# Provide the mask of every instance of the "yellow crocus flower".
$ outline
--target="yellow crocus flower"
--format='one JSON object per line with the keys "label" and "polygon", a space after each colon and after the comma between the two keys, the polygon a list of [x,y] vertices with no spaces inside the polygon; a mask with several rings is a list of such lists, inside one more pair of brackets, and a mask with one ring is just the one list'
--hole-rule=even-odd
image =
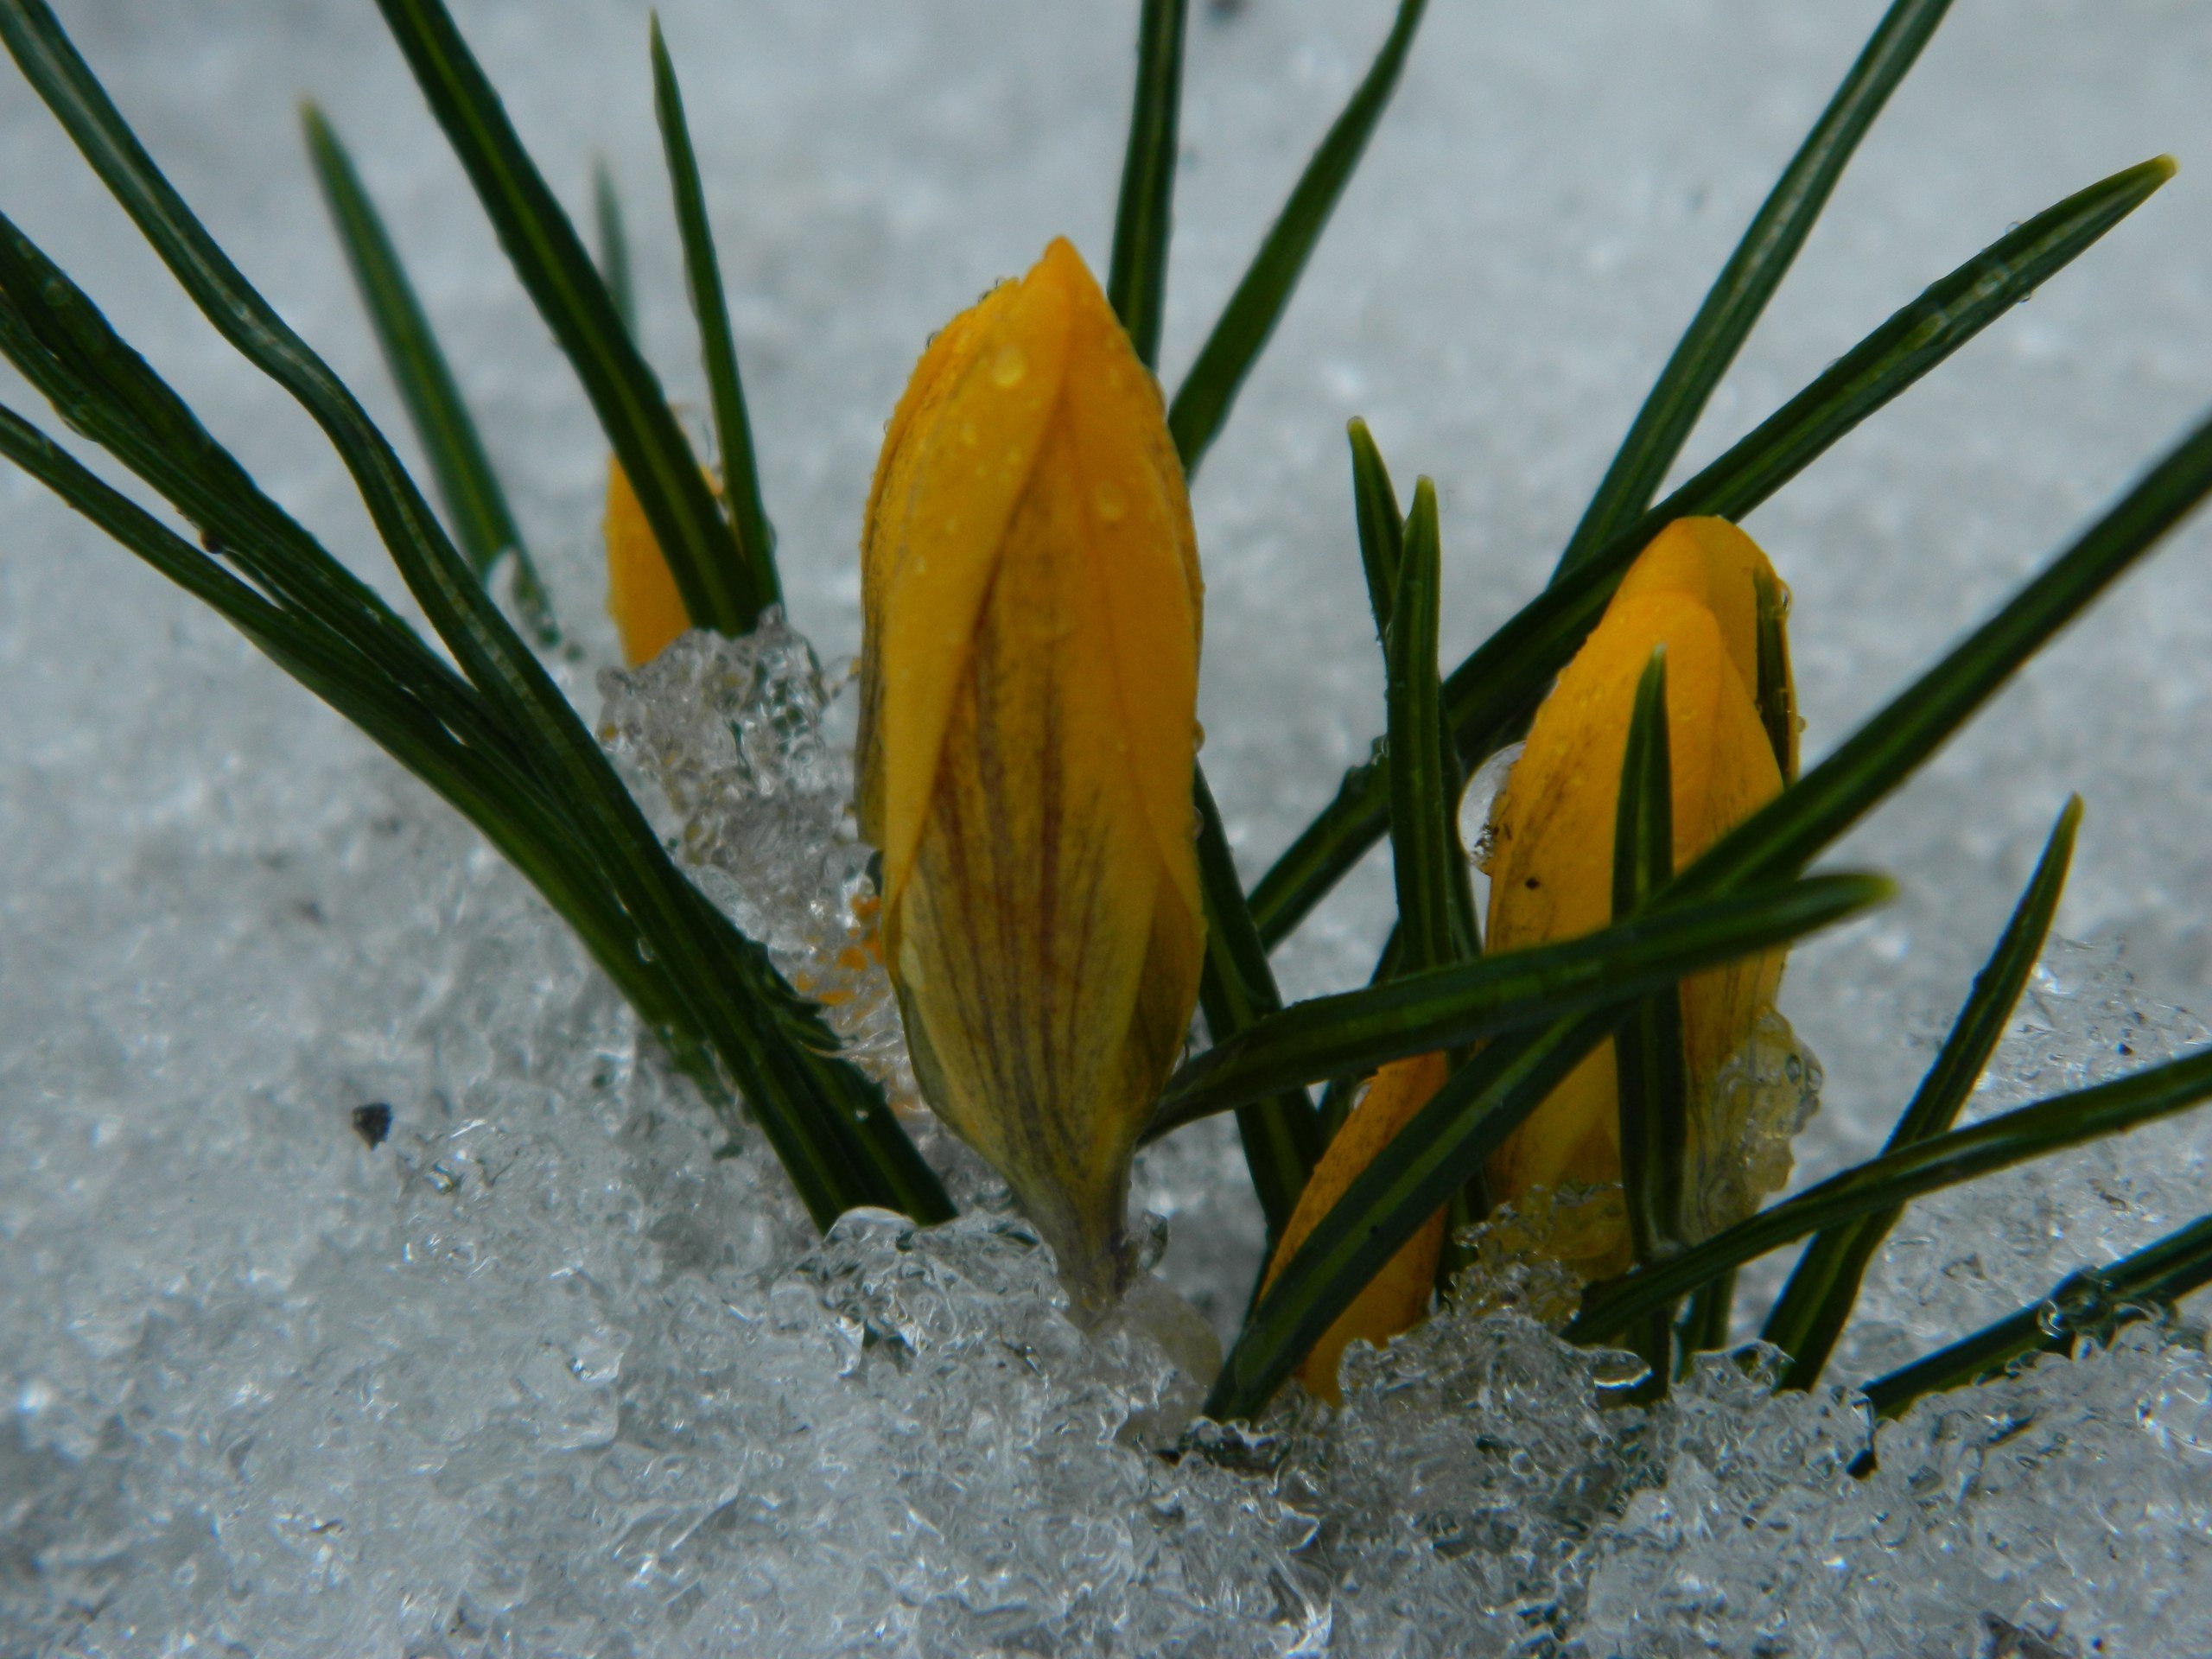
{"label": "yellow crocus flower", "polygon": [[[1637,685],[1655,645],[1667,646],[1675,857],[1684,864],[1782,786],[1783,766],[1796,770],[1795,721],[1778,616],[1770,637],[1781,754],[1758,707],[1761,595],[1783,593],[1762,551],[1739,529],[1722,519],[1681,520],[1657,536],[1624,576],[1604,617],[1542,706],[1492,816],[1488,949],[1502,951],[1593,931],[1611,921],[1612,845],[1620,772]],[[1572,1073],[1491,1162],[1491,1194],[1502,1202],[1570,1181],[1594,1186],[1620,1179],[1615,1065],[1610,1042]],[[1444,1055],[1430,1053],[1385,1065],[1322,1156],[1277,1246],[1267,1278],[1273,1279],[1360,1173],[1441,1087],[1449,1070]],[[1314,1345],[1298,1373],[1308,1390],[1336,1404],[1342,1352],[1355,1338],[1381,1344],[1427,1314],[1446,1222],[1441,1211],[1414,1234]],[[1694,1103],[1708,1097],[1720,1065],[1742,1046],[1777,990],[1783,957],[1778,951],[1691,978],[1684,988],[1685,1039]],[[1573,1267],[1599,1277],[1627,1266],[1625,1219],[1618,1208],[1576,1234]]]}
{"label": "yellow crocus flower", "polygon": [[[1666,647],[1674,849],[1679,868],[1782,788],[1784,765],[1794,766],[1794,715],[1786,706],[1771,728],[1789,734],[1780,757],[1758,703],[1760,591],[1782,592],[1765,556],[1747,535],[1724,519],[1681,519],[1661,532],[1626,575],[1602,619],[1541,708],[1492,814],[1488,948],[1498,952],[1593,932],[1610,922],[1614,830],[1621,766],[1637,682],[1656,646]],[[1596,1185],[1620,1179],[1616,1069],[1609,1041],[1566,1079],[1491,1160],[1491,1192],[1501,1202],[1568,1180]],[[1692,1169],[1699,1154],[1700,1122],[1721,1065],[1743,1046],[1778,989],[1784,953],[1776,950],[1690,977],[1682,986],[1682,1019],[1691,1100]],[[1770,667],[1785,705],[1789,697],[1786,661]]]}
{"label": "yellow crocus flower", "polygon": [[620,461],[610,455],[603,522],[608,573],[607,609],[616,625],[626,665],[634,669],[651,660],[690,626],[681,594]]}
{"label": "yellow crocus flower", "polygon": [[1074,248],[1056,239],[1026,277],[1000,286],[938,334],[922,358],[888,427],[863,527],[863,634],[858,802],[861,831],[881,853],[882,942],[924,1096],[948,1125],[996,1167],[1057,1255],[1079,1313],[1093,1317],[1112,1303],[1132,1270],[1125,1236],[1126,1184],[1137,1137],[1184,1043],[1204,952],[1192,798],[1201,591],[1187,497],[1157,387]]}

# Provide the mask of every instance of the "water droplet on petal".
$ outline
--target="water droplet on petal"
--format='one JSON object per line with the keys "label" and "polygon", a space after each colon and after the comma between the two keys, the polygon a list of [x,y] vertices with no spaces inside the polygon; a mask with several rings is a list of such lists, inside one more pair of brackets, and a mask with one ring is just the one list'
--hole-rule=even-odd
{"label": "water droplet on petal", "polygon": [[1026,354],[1018,345],[1009,342],[1001,345],[994,355],[989,372],[993,383],[1001,388],[1011,388],[1020,384],[1026,375],[1027,367]]}
{"label": "water droplet on petal", "polygon": [[1125,514],[1127,504],[1122,493],[1114,485],[1102,483],[1094,490],[1093,505],[1099,519],[1109,524],[1119,522]]}

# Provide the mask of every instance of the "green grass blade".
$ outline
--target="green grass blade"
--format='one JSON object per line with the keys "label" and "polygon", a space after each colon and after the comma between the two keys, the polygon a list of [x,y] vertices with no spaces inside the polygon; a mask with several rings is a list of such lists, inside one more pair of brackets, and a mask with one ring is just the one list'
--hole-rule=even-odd
{"label": "green grass blade", "polygon": [[1562,554],[1558,570],[1569,571],[1643,514],[1696,425],[1712,395],[1796,257],[1855,149],[1948,11],[1950,0],[1896,0],[1746,231],[1662,372]]}
{"label": "green grass blade", "polygon": [[1715,1275],[1690,1295],[1674,1329],[1676,1349],[1675,1378],[1679,1380],[1688,1375],[1696,1354],[1725,1351],[1729,1346],[1736,1276],[1732,1270]]}
{"label": "green grass blade", "polygon": [[[1217,1046],[1281,1010],[1280,990],[1243,902],[1242,890],[1219,814],[1202,771],[1193,773],[1200,884],[1207,927],[1200,996],[1210,1034]],[[1325,1143],[1319,1119],[1300,1079],[1290,1079],[1248,1094],[1234,1104],[1247,1164],[1266,1221],[1269,1253],[1293,1212]]]}
{"label": "green grass blade", "polygon": [[1621,1012],[1616,1007],[1501,1039],[1475,1053],[1374,1160],[1319,1224],[1250,1312],[1203,1408],[1205,1414],[1220,1422],[1256,1415],[1334,1320],[1415,1230],[1457,1195],[1510,1133],[1611,1030]]}
{"label": "green grass blade", "polygon": [[1233,398],[1286,308],[1300,274],[1390,98],[1427,0],[1400,0],[1393,26],[1363,79],[1317,149],[1172,400],[1169,427],[1186,474],[1194,475],[1204,454],[1224,423]]}
{"label": "green grass blade", "polygon": [[[2163,156],[2116,174],[2018,226],[1894,315],[1761,425],[1562,579],[1529,602],[1453,671],[1446,682],[1446,712],[1470,765],[1486,754],[1522,720],[1592,627],[1626,568],[1657,531],[1676,518],[1707,514],[1741,519],[1869,416],[1897,396],[2085,251],[2172,176],[2173,163]],[[1270,949],[1288,934],[1388,827],[1388,785],[1380,770],[1369,765],[1348,771],[1333,801],[1278,859],[1250,894],[1255,920]]]}
{"label": "green grass blade", "polygon": [[595,157],[593,168],[594,213],[598,266],[613,309],[622,327],[634,340],[638,336],[638,316],[625,213],[619,188],[604,157]]}
{"label": "green grass blade", "polygon": [[[1640,1265],[1659,1259],[1677,1246],[1682,1166],[1688,1132],[1688,1092],[1679,984],[1670,982],[1637,1003],[1613,1037],[1622,1184],[1633,1262]],[[1617,925],[1637,917],[1674,874],[1672,770],[1667,709],[1666,658],[1664,645],[1655,647],[1639,680],[1624,749],[1613,836],[1611,914]],[[1673,1309],[1664,1307],[1646,1317],[1630,1335],[1630,1344],[1650,1367],[1644,1394],[1663,1395],[1672,1370]]]}
{"label": "green grass blade", "polygon": [[1137,46],[1137,76],[1119,194],[1107,294],[1141,361],[1155,369],[1164,315],[1178,146],[1186,0],[1143,0]]}
{"label": "green grass blade", "polygon": [[459,543],[480,577],[487,577],[503,556],[515,560],[517,603],[541,645],[558,645],[560,637],[543,588],[456,381],[382,220],[338,135],[318,107],[308,102],[301,111],[309,154],[340,241],[390,371],[426,456]]}
{"label": "green grass blade", "polygon": [[1799,774],[1799,719],[1785,624],[1789,603],[1788,590],[1770,570],[1754,571],[1756,646],[1756,703],[1783,784],[1795,784]]}
{"label": "green grass blade", "polygon": [[705,207],[702,185],[675,72],[656,14],[649,26],[656,113],[662,136],[692,307],[701,333],[702,360],[721,454],[723,492],[740,556],[750,572],[751,588],[771,603],[781,600],[780,582],[773,555],[774,534],[766,512],[729,314]]}
{"label": "green grass blade", "polygon": [[1888,899],[1894,887],[1878,875],[1836,874],[1811,877],[1770,889],[1749,904],[1739,894],[1721,904],[1673,906],[1576,938],[1483,957],[1450,968],[1398,976],[1377,985],[1303,1001],[1255,1024],[1192,1060],[1171,1078],[1149,1133],[1153,1137],[1197,1119],[1300,1084],[1370,1071],[1390,1060],[1463,1046],[1591,1009],[1626,1003],[1681,976],[1815,931]]}
{"label": "green grass blade", "polygon": [[574,227],[518,139],[493,89],[440,0],[378,0],[379,10],[476,192],[523,284],[575,369],[673,575],[692,624],[736,637],[750,631],[760,611],[776,596],[742,555],[658,381],[640,354]]}
{"label": "green grass blade", "polygon": [[1447,755],[1442,734],[1437,661],[1440,555],[1437,505],[1433,484],[1422,478],[1405,525],[1404,548],[1387,639],[1389,760],[1392,787],[1392,845],[1402,957],[1407,972],[1450,967],[1460,960],[1465,928],[1456,893],[1466,862],[1452,817],[1458,793],[1441,770]]}
{"label": "green grass blade", "polygon": [[2033,1352],[2067,1352],[2085,1335],[2107,1344],[2120,1328],[2146,1318],[2167,1315],[2181,1298],[2212,1281],[2212,1216],[2207,1216],[2105,1268],[2080,1270],[2056,1287],[2049,1298],[1865,1386],[1862,1390],[1878,1419],[1895,1419],[1922,1396],[2000,1375],[2016,1361]]}
{"label": "green grass blade", "polygon": [[649,940],[701,1030],[738,1081],[810,1211],[823,1225],[854,1204],[883,1204],[935,1220],[950,1206],[865,1077],[830,1056],[836,1044],[812,1009],[793,995],[757,945],[739,933],[677,872],[607,760],[550,677],[493,604],[391,448],[346,387],[245,280],[161,175],[41,0],[0,0],[0,34],[29,80],[203,314],[242,354],[293,395],[323,429],[353,478],[381,537],[435,629],[512,733],[513,742],[547,790],[557,792],[643,940]]}
{"label": "green grass blade", "polygon": [[[1688,1096],[1679,986],[1671,983],[1639,1002],[1614,1039],[1623,1180],[1631,1245],[1637,1262],[1652,1261],[1678,1243],[1683,1160],[1688,1133]],[[1630,922],[1673,877],[1673,792],[1664,646],[1655,648],[1638,683],[1623,759],[1613,842],[1612,914],[1616,924]],[[1664,1353],[1646,1356],[1664,1374]]]}
{"label": "green grass blade", "polygon": [[1378,639],[1388,637],[1403,545],[1404,520],[1387,467],[1364,421],[1356,417],[1348,423],[1357,531],[1368,595]]}
{"label": "green grass blade", "polygon": [[[1891,1135],[1886,1150],[1897,1150],[1949,1129],[1986,1068],[2040,955],[2068,874],[2082,806],[2075,796],[2059,816],[2031,880],[1931,1065]],[[1780,1386],[1804,1390],[1817,1382],[1855,1301],[1865,1269],[1900,1213],[1891,1210],[1820,1233],[1811,1240],[1766,1323],[1762,1338],[1793,1357]]]}
{"label": "green grass blade", "polygon": [[1900,1206],[1912,1199],[2058,1151],[2114,1135],[2194,1107],[2212,1096],[2212,1048],[2103,1084],[2054,1096],[1870,1160],[1729,1228],[1667,1261],[1590,1288],[1580,1313],[1565,1333],[1571,1341],[1590,1345],[1617,1336],[1643,1314],[1686,1294],[1713,1276],[1825,1228]]}

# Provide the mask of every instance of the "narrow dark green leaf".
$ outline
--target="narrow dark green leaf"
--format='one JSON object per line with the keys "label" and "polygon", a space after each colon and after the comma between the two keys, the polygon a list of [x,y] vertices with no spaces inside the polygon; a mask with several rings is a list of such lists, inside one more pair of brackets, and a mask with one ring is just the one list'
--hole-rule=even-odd
{"label": "narrow dark green leaf", "polygon": [[[1217,1046],[1281,1010],[1281,999],[1270,965],[1252,927],[1219,813],[1202,770],[1193,770],[1201,895],[1207,926],[1200,997],[1210,1034]],[[1267,1226],[1269,1251],[1287,1224],[1325,1144],[1319,1119],[1299,1077],[1247,1093],[1235,1103],[1242,1144]]]}
{"label": "narrow dark green leaf", "polygon": [[522,283],[570,361],[627,476],[695,625],[742,636],[776,595],[742,555],[652,369],[645,364],[567,215],[519,141],[493,87],[440,0],[378,0],[379,10],[476,191]]}
{"label": "narrow dark green leaf", "polygon": [[1690,1294],[1675,1328],[1677,1379],[1686,1375],[1697,1353],[1721,1351],[1729,1346],[1736,1276],[1732,1269],[1714,1276]]}
{"label": "narrow dark green leaf", "polygon": [[597,264],[616,317],[624,329],[634,340],[638,336],[638,317],[625,213],[619,188],[604,157],[594,157],[593,174],[594,222],[598,248]]}
{"label": "narrow dark green leaf", "polygon": [[[1987,1065],[2039,957],[2064,886],[2082,812],[2080,797],[2073,797],[2061,813],[2030,881],[1947,1036],[1944,1045],[1896,1126],[1885,1150],[1899,1150],[1949,1129]],[[1816,1382],[1854,1305],[1865,1269],[1901,1213],[1892,1209],[1820,1233],[1811,1240],[1767,1320],[1762,1338],[1793,1357],[1780,1386],[1804,1390]]]}
{"label": "narrow dark green leaf", "polygon": [[[1688,1092],[1679,986],[1670,983],[1638,1002],[1614,1039],[1623,1185],[1634,1261],[1653,1262],[1679,1243],[1682,1171],[1688,1133]],[[1617,925],[1634,919],[1674,874],[1672,769],[1666,709],[1666,657],[1662,645],[1655,649],[1640,678],[1624,747],[1613,842],[1612,916]],[[1664,1376],[1664,1352],[1647,1356]]]}
{"label": "narrow dark green leaf", "polygon": [[1789,591],[1770,570],[1754,571],[1755,623],[1757,632],[1756,703],[1784,785],[1796,783],[1798,774],[1799,726],[1794,681],[1788,645],[1786,622],[1789,602]]}
{"label": "narrow dark green leaf", "polygon": [[692,307],[699,327],[704,369],[721,454],[723,493],[740,556],[750,573],[750,588],[769,603],[779,600],[782,590],[773,554],[774,535],[765,509],[730,317],[705,207],[703,188],[674,69],[656,14],[649,25],[656,112],[662,136]]}
{"label": "narrow dark green leaf", "polygon": [[1368,595],[1378,639],[1388,637],[1403,543],[1404,521],[1388,468],[1364,421],[1355,416],[1348,424],[1357,531]]}
{"label": "narrow dark green leaf", "polygon": [[1465,862],[1452,817],[1458,794],[1440,771],[1446,756],[1441,731],[1437,658],[1440,550],[1436,499],[1432,482],[1420,479],[1405,525],[1403,552],[1387,639],[1389,765],[1392,786],[1392,844],[1402,957],[1406,971],[1416,973],[1457,963],[1462,929],[1455,918],[1453,887]]}
{"label": "narrow dark green leaf", "polygon": [[667,979],[751,1103],[804,1200],[822,1225],[855,1204],[881,1204],[935,1220],[951,1208],[868,1078],[831,1056],[836,1043],[810,1006],[796,998],[758,945],[736,931],[676,869],[612,767],[547,672],[505,621],[357,399],[246,281],[160,174],[41,0],[0,0],[0,34],[29,81],[204,315],[246,359],[287,388],[323,429],[358,485],[381,537],[441,637],[508,728],[515,747],[547,790],[556,792],[643,940],[667,963]]}
{"label": "narrow dark green leaf", "polygon": [[2033,1352],[2069,1352],[2084,1336],[2107,1344],[2123,1327],[2147,1318],[2165,1317],[2183,1297],[2212,1281],[2212,1216],[2207,1216],[2103,1269],[2083,1268],[2060,1283],[2045,1301],[2028,1306],[1956,1343],[1866,1384],[1862,1391],[1879,1420],[1898,1417],[1921,1396],[1999,1376],[2015,1362]]}
{"label": "narrow dark green leaf", "polygon": [[502,556],[515,561],[515,601],[541,645],[557,645],[560,637],[546,594],[458,385],[383,222],[340,140],[319,108],[308,102],[301,110],[310,158],[389,369],[430,466],[432,475],[461,549],[480,577],[487,577]]}
{"label": "narrow dark green leaf", "polygon": [[1901,1205],[1913,1198],[2189,1109],[2212,1096],[2212,1048],[2099,1085],[2049,1098],[1866,1161],[1713,1236],[1668,1261],[1592,1287],[1585,1296],[1582,1311],[1565,1333],[1570,1341],[1592,1345],[1617,1336],[1643,1314],[1691,1291],[1707,1279],[1817,1230]]}
{"label": "narrow dark green leaf", "polygon": [[1401,0],[1393,26],[1363,79],[1316,151],[1196,358],[1170,406],[1169,426],[1186,474],[1194,475],[1202,457],[1224,423],[1236,394],[1286,308],[1300,274],[1391,95],[1427,0]]}
{"label": "narrow dark green leaf", "polygon": [[[1621,1174],[1633,1262],[1640,1266],[1658,1260],[1678,1246],[1682,1167],[1688,1133],[1688,1092],[1679,984],[1670,983],[1637,1002],[1613,1038]],[[1613,836],[1611,914],[1616,925],[1635,918],[1674,874],[1672,767],[1667,714],[1666,648],[1656,646],[1639,679],[1624,749]],[[1639,1322],[1628,1340],[1649,1367],[1646,1393],[1663,1395],[1672,1371],[1673,1309],[1661,1307]]]}
{"label": "narrow dark green leaf", "polygon": [[1894,887],[1879,876],[1835,874],[1778,885],[1752,903],[1676,906],[1576,938],[1480,957],[1452,968],[1401,975],[1367,988],[1313,999],[1268,1017],[1192,1060],[1170,1080],[1148,1135],[1154,1138],[1187,1122],[1298,1084],[1370,1071],[1393,1059],[1459,1046],[1593,1008],[1628,1002],[1683,976],[1805,935],[1888,899]]}
{"label": "narrow dark green leaf", "polygon": [[1863,137],[1944,17],[1950,0],[1896,0],[1740,240],[1661,373],[1561,556],[1559,571],[1569,571],[1643,514],[1689,437],[1713,391],[1789,268]]}
{"label": "narrow dark green leaf", "polygon": [[[1709,513],[1739,520],[1874,411],[1894,398],[2091,245],[2172,176],[2173,162],[2162,156],[2114,175],[2019,226],[1897,313],[1751,434],[1526,606],[1456,669],[1446,680],[1446,715],[1471,766],[1503,741],[1592,628],[1625,569],[1659,529],[1677,518]],[[1286,937],[1388,828],[1388,784],[1380,769],[1369,765],[1348,771],[1333,801],[1277,860],[1250,895],[1255,920],[1270,949]]]}
{"label": "narrow dark green leaf", "polygon": [[1143,0],[1137,45],[1137,75],[1120,189],[1107,292],[1141,361],[1155,369],[1164,312],[1176,168],[1186,0]]}
{"label": "narrow dark green leaf", "polygon": [[1223,1421],[1256,1415],[1329,1326],[1412,1234],[1453,1198],[1513,1130],[1611,1031],[1620,1015],[1617,1007],[1500,1039],[1477,1052],[1354,1180],[1259,1299],[1229,1353],[1203,1409],[1207,1416]]}

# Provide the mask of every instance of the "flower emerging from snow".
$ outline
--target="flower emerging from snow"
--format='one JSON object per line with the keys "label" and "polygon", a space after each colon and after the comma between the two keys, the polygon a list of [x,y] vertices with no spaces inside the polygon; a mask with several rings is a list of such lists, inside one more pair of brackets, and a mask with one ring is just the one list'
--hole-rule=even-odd
{"label": "flower emerging from snow", "polygon": [[1126,1191],[1135,1141],[1185,1039],[1204,953],[1192,805],[1201,592],[1187,498],[1157,387],[1074,248],[1056,239],[1026,277],[1002,284],[945,327],[926,350],[890,423],[862,531],[864,639],[857,802],[862,832],[881,854],[882,939],[922,1091],[943,1120],[995,1166],[1056,1253],[1079,1312],[1096,1315],[1127,1283]]}
{"label": "flower emerging from snow", "polygon": [[[1780,789],[1796,767],[1796,716],[1783,619],[1787,595],[1757,544],[1726,520],[1680,520],[1656,537],[1624,577],[1605,614],[1543,704],[1491,815],[1488,948],[1499,952],[1598,931],[1611,919],[1613,842],[1623,757],[1638,681],[1656,646],[1666,647],[1675,850],[1683,865]],[[1816,1075],[1772,1008],[1783,961],[1778,950],[1691,977],[1682,987],[1683,1031],[1692,1107],[1684,1211],[1677,1230],[1698,1237],[1742,1217],[1788,1174],[1787,1139],[1802,1123]],[[1551,1205],[1548,1194],[1591,1194],[1621,1179],[1616,1065],[1609,1041],[1566,1079],[1491,1161],[1490,1187],[1518,1243],[1507,1250],[1514,1263],[1559,1258],[1577,1277],[1615,1273],[1629,1264],[1625,1214],[1618,1204]],[[1433,1096],[1449,1074],[1446,1056],[1432,1053],[1383,1066],[1325,1153],[1275,1249],[1270,1281],[1375,1157]],[[1340,1357],[1355,1338],[1379,1344],[1419,1323],[1428,1309],[1446,1223],[1441,1211],[1411,1237],[1315,1344],[1298,1373],[1308,1389],[1335,1402]],[[1472,1285],[1478,1300],[1497,1287]]]}
{"label": "flower emerging from snow", "polygon": [[[1638,680],[1656,646],[1665,646],[1675,858],[1681,868],[1779,791],[1796,767],[1796,714],[1781,616],[1786,595],[1761,550],[1733,524],[1711,518],[1679,520],[1660,534],[1632,565],[1599,624],[1542,706],[1492,813],[1488,947],[1497,952],[1592,932],[1610,922],[1614,831],[1623,755]],[[1691,1113],[1686,1205],[1694,1236],[1715,1221],[1700,1195],[1722,1189],[1753,1202],[1777,1181],[1759,1112],[1746,1113],[1723,1071],[1751,1042],[1788,1043],[1773,1008],[1784,957],[1778,949],[1689,977],[1681,992]],[[1618,1182],[1621,1174],[1615,1058],[1608,1041],[1565,1080],[1495,1155],[1489,1170],[1492,1197],[1510,1203],[1539,1188]],[[1759,1164],[1761,1180],[1744,1179],[1746,1159]]]}

